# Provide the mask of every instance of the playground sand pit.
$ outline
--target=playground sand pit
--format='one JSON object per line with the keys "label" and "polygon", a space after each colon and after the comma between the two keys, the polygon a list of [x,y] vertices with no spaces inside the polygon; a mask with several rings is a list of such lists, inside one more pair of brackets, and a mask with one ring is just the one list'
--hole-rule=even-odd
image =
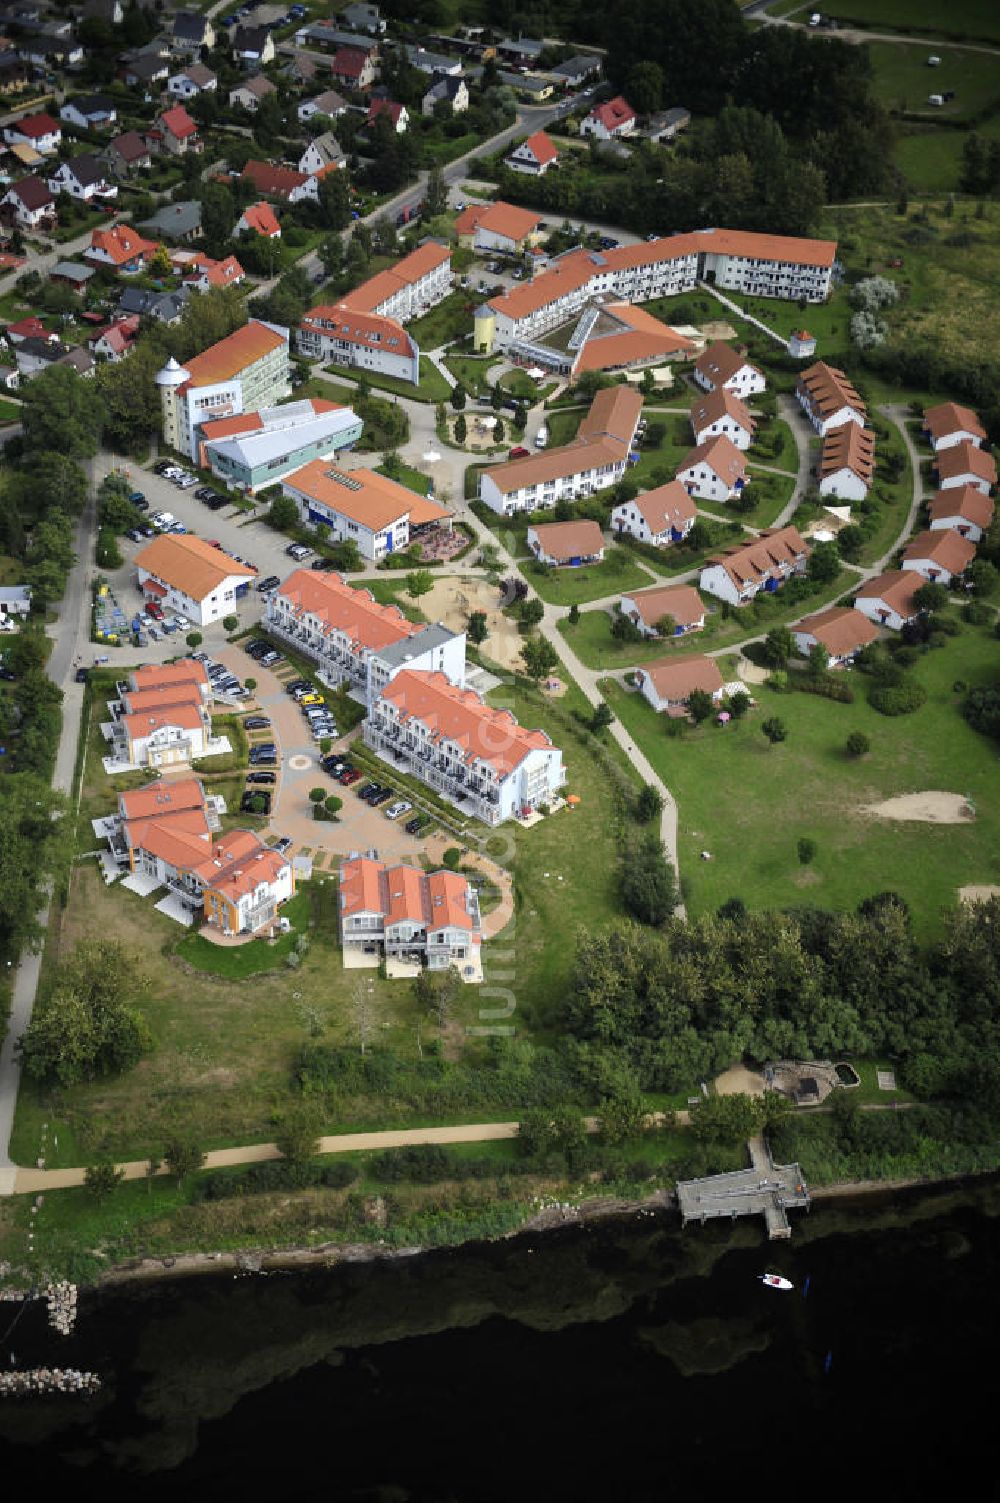
{"label": "playground sand pit", "polygon": [[450,630],[466,631],[470,612],[481,610],[486,613],[488,634],[482,648],[489,659],[503,668],[522,669],[521,652],[523,641],[515,623],[503,614],[498,607],[499,589],[485,581],[479,580],[446,578],[437,580],[431,590],[419,600],[421,608],[430,621],[442,621]]}
{"label": "playground sand pit", "polygon": [[880,803],[864,806],[863,811],[881,819],[939,824],[958,824],[970,822],[975,818],[975,813],[964,795],[935,791],[926,791],[891,798]]}
{"label": "playground sand pit", "polygon": [[763,1075],[748,1069],[742,1065],[735,1065],[717,1077],[714,1083],[717,1095],[745,1094],[753,1096],[762,1096],[766,1087]]}

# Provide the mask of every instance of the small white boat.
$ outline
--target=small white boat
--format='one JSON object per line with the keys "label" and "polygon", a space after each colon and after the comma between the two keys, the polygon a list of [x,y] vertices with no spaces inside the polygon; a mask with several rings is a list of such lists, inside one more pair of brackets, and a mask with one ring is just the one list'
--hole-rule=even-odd
{"label": "small white boat", "polygon": [[760,1281],[765,1285],[769,1287],[784,1291],[792,1290],[794,1286],[792,1282],[782,1276],[772,1273],[768,1273],[759,1276]]}

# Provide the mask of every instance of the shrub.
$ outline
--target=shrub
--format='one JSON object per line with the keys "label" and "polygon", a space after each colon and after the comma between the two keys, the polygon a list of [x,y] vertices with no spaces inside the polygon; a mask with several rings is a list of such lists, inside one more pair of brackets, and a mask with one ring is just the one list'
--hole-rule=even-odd
{"label": "shrub", "polygon": [[805,865],[811,864],[817,853],[818,848],[815,840],[808,837],[800,837],[797,843],[797,853],[800,864]]}
{"label": "shrub", "polygon": [[821,696],[837,702],[851,704],[854,700],[854,694],[849,685],[841,680],[832,677],[810,678],[802,674],[790,674],[788,678],[787,687],[796,691]]}
{"label": "shrub", "polygon": [[992,611],[982,602],[975,599],[966,603],[962,610],[962,619],[969,624],[976,626],[982,626],[988,624],[992,617]]}
{"label": "shrub", "polygon": [[926,692],[920,684],[911,682],[897,685],[888,685],[876,684],[869,692],[869,704],[878,712],[888,716],[894,716],[912,713],[921,707],[926,700]]}
{"label": "shrub", "polygon": [[461,850],[457,847],[450,847],[445,850],[442,857],[444,865],[453,870],[457,869],[461,858]]}
{"label": "shrub", "polygon": [[870,738],[861,731],[854,731],[849,734],[845,743],[845,749],[848,755],[853,758],[859,758],[870,752]]}

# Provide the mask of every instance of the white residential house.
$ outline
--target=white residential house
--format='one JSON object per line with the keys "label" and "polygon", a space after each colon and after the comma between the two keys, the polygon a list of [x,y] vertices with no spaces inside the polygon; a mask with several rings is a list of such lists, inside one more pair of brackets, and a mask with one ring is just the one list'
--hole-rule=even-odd
{"label": "white residential house", "polygon": [[752,396],[763,392],[766,388],[766,380],[762,372],[746,358],[746,351],[741,347],[733,347],[719,341],[708,346],[696,362],[692,373],[695,381],[704,391],[713,392],[724,387],[745,403]]}
{"label": "white residential house", "polygon": [[637,124],[637,114],[622,96],[617,96],[611,100],[594,107],[580,124],[580,135],[586,137],[591,136],[600,141],[607,141],[631,134],[635,131]]}
{"label": "white residential house", "polygon": [[512,817],[524,817],[552,803],[566,780],[561,754],[544,731],[523,729],[509,710],[495,710],[476,694],[453,685],[443,673],[404,669],[396,674],[371,706],[363,727],[365,744],[393,768],[424,782],[465,813],[493,827]]}
{"label": "white residential house", "polygon": [[838,428],[847,422],[854,422],[863,427],[866,422],[866,404],[843,371],[820,361],[801,372],[796,389],[797,399],[817,432],[823,437],[833,428]]}
{"label": "white residential house", "polygon": [[691,408],[691,422],[696,445],[700,446],[715,438],[726,436],[740,451],[749,449],[753,441],[756,424],[744,402],[730,386],[720,385],[703,397],[696,399]]}
{"label": "white residential house", "polygon": [[855,608],[878,626],[897,631],[919,614],[919,608],[914,602],[914,596],[925,582],[921,575],[910,570],[890,570],[862,584],[855,601]]}
{"label": "white residential house", "polygon": [[46,184],[37,178],[28,177],[12,185],[0,200],[0,206],[8,211],[18,225],[27,229],[34,229],[47,224],[54,224],[56,219],[56,206],[54,196]]}
{"label": "white residential house", "polygon": [[75,125],[82,129],[101,129],[114,124],[117,119],[117,110],[113,101],[109,98],[97,95],[81,96],[69,100],[60,107],[59,116],[61,121]]}
{"label": "white residential house", "polygon": [[916,572],[928,581],[947,585],[963,574],[976,555],[976,544],[953,529],[926,530],[916,537],[903,551],[901,566],[903,570]]}
{"label": "white residential house", "polygon": [[804,657],[808,657],[814,646],[820,645],[827,650],[829,668],[848,667],[862,649],[878,638],[878,631],[872,620],[857,610],[849,607],[833,606],[799,621],[792,629],[797,651]]}
{"label": "white residential house", "polygon": [[469,107],[469,93],[465,78],[446,74],[435,76],[431,85],[422,97],[421,108],[423,116],[433,116],[437,104],[447,104],[452,115],[465,112]]}
{"label": "white residential house", "polygon": [[793,574],[804,574],[810,550],[795,527],[789,525],[782,528],[766,530],[747,543],[735,546],[709,559],[700,574],[699,589],[736,606],[747,604],[760,592],[773,593]]}
{"label": "white residential house", "polygon": [[697,508],[689,493],[677,479],[640,495],[633,500],[621,503],[614,507],[611,514],[611,530],[617,534],[625,533],[639,541],[655,547],[664,547],[685,540],[697,517]]}
{"label": "white residential house", "polygon": [[31,587],[27,585],[9,585],[0,585],[0,631],[9,632],[16,630],[18,625],[26,619],[30,611],[31,601]]}
{"label": "white residential house", "polygon": [[236,86],[229,92],[228,99],[230,106],[239,106],[251,113],[256,113],[263,98],[277,94],[276,85],[263,74],[258,73]]}
{"label": "white residential house", "polygon": [[977,544],[993,522],[994,502],[989,496],[972,485],[939,491],[928,504],[929,526],[931,530],[952,529]]}
{"label": "white residential house", "polygon": [[364,558],[377,563],[391,553],[407,549],[411,541],[418,541],[420,530],[452,525],[451,513],[439,504],[404,487],[392,479],[366,468],[343,471],[327,459],[315,459],[281,479],[283,491],[297,502],[303,523],[325,526],[332,541],[354,540]]}
{"label": "white residential house", "polygon": [[672,636],[684,635],[704,629],[705,607],[697,591],[689,585],[658,586],[621,596],[620,612],[629,619],[646,638],[653,638],[663,635],[662,623],[673,621]]}
{"label": "white residential house", "polygon": [[305,148],[298,162],[298,170],[309,175],[314,175],[330,167],[342,169],[348,164],[346,156],[333,134],[328,132],[311,140]]}
{"label": "white residential house", "polygon": [[690,697],[696,691],[706,692],[716,704],[723,698],[724,682],[716,660],[702,655],[683,657],[674,655],[642,665],[635,671],[636,683],[644,697],[655,711],[676,718],[687,715]]}
{"label": "white residential house", "polygon": [[505,159],[505,165],[512,170],[526,175],[543,176],[558,159],[558,151],[545,131],[538,131],[517,145]]}
{"label": "white residential house", "polygon": [[478,951],[482,936],[477,893],[464,876],[450,870],[427,873],[406,864],[391,867],[368,856],[359,856],[342,862],[339,877],[340,930],[343,949],[421,961],[430,969],[441,970],[454,964],[463,975],[468,969],[481,979]]}
{"label": "white residential house", "polygon": [[733,500],[748,484],[746,461],[740,449],[727,437],[721,436],[700,444],[684,458],[678,468],[676,477],[689,493],[705,500],[723,503]]}
{"label": "white residential house", "polygon": [[939,490],[957,489],[971,486],[987,496],[997,482],[997,466],[992,454],[973,443],[964,440],[940,450],[935,459]]}
{"label": "white residential house", "polygon": [[214,72],[201,63],[193,63],[169,77],[167,85],[168,91],[173,97],[186,100],[203,93],[213,92],[217,90],[218,78]]}
{"label": "white residential house", "polygon": [[348,107],[347,103],[340,94],[333,90],[326,90],[320,94],[299,104],[296,111],[299,121],[303,124],[317,114],[322,114],[333,120],[345,113]]}
{"label": "white residential house", "polygon": [[222,551],[213,548],[205,541],[190,534],[177,536],[162,533],[135,556],[139,588],[144,599],[158,604],[162,609],[177,612],[201,628],[232,613],[237,602],[247,596],[255,580],[254,572]]}
{"label": "white residential house", "polygon": [[835,428],[829,428],[823,441],[820,463],[819,491],[822,496],[847,501],[860,501],[866,496],[875,472],[875,433],[855,422],[846,422]]}
{"label": "white residential house", "polygon": [[923,431],[935,452],[963,442],[981,446],[986,442],[987,434],[976,412],[959,404],[948,402],[925,410],[923,416]]}
{"label": "white residential house", "polygon": [[443,674],[448,681],[462,686],[465,678],[465,634],[451,631],[440,623],[425,625],[408,622],[397,607],[379,604],[367,589],[353,589],[333,572],[302,569],[294,571],[268,599],[265,619],[268,632],[317,665],[320,680],[332,684],[347,683],[369,708],[392,678],[405,667]]}
{"label": "white residential house", "polygon": [[244,67],[262,68],[274,61],[276,54],[274,41],[270,30],[265,27],[240,26],[234,29],[232,44],[233,59]]}
{"label": "white residential house", "polygon": [[589,519],[535,525],[528,528],[527,535],[528,548],[537,560],[552,567],[574,567],[603,562],[605,542],[602,530],[598,523]]}
{"label": "white residential house", "polygon": [[48,180],[49,190],[55,194],[63,192],[79,201],[88,202],[95,198],[105,200],[117,197],[118,187],[109,183],[105,173],[104,165],[98,157],[88,153],[62,162]]}

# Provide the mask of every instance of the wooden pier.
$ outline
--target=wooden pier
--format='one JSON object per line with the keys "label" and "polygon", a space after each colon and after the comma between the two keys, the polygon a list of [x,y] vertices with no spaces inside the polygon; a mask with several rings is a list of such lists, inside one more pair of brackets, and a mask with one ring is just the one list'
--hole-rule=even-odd
{"label": "wooden pier", "polygon": [[751,1165],[746,1169],[677,1183],[677,1196],[684,1226],[691,1221],[763,1215],[770,1240],[786,1239],[792,1236],[787,1211],[809,1208],[809,1193],[800,1164],[775,1166],[764,1137],[756,1137],[748,1143]]}

